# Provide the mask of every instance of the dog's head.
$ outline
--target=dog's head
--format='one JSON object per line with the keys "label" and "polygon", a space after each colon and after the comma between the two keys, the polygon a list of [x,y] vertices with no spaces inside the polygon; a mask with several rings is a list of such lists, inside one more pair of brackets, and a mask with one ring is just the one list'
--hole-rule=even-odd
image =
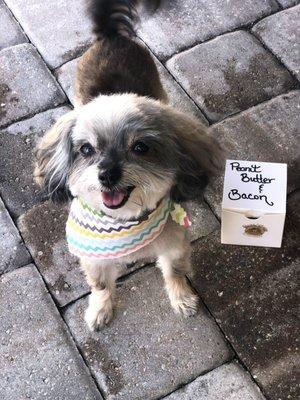
{"label": "dog's head", "polygon": [[37,160],[35,172],[36,180],[45,187],[53,199],[67,199],[69,194],[80,197],[96,209],[100,209],[111,216],[126,219],[136,217],[146,211],[154,209],[161,198],[170,193],[171,197],[176,200],[195,199],[207,184],[208,176],[218,170],[223,161],[221,149],[215,141],[205,133],[205,128],[195,119],[157,101],[128,94],[122,95],[101,96],[84,106],[63,116],[42,139],[37,148]]}

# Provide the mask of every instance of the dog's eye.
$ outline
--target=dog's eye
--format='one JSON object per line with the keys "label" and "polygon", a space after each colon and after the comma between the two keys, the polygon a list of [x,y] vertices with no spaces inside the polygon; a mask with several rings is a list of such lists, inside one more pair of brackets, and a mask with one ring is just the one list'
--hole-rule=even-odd
{"label": "dog's eye", "polygon": [[95,151],[92,145],[88,143],[83,144],[80,148],[80,151],[83,156],[91,156]]}
{"label": "dog's eye", "polygon": [[139,141],[134,144],[132,148],[132,151],[137,154],[144,154],[148,152],[149,148],[149,146],[144,143]]}

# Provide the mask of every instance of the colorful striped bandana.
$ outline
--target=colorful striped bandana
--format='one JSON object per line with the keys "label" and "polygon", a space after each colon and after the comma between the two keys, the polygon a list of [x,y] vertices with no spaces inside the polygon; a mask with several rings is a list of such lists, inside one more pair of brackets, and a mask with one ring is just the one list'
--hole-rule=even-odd
{"label": "colorful striped bandana", "polygon": [[184,209],[178,204],[173,202],[167,198],[162,200],[156,209],[142,219],[127,221],[120,221],[104,214],[103,212],[95,210],[81,199],[75,198],[72,202],[69,217],[67,221],[66,230],[67,240],[70,252],[79,257],[84,257],[102,259],[116,259],[130,254],[138,250],[147,245],[157,238],[164,228],[169,216],[177,223],[185,227],[190,226],[190,222]]}

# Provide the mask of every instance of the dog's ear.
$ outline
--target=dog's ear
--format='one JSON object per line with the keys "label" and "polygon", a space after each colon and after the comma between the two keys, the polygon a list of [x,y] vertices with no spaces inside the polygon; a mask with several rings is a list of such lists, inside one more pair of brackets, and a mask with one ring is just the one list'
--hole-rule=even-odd
{"label": "dog's ear", "polygon": [[76,111],[71,111],[60,118],[50,130],[42,138],[37,145],[35,154],[36,158],[35,162],[34,177],[35,181],[44,189],[49,197],[54,201],[67,201],[70,196],[70,194],[66,184],[69,170],[73,160],[71,133],[73,127],[76,121]]}
{"label": "dog's ear", "polygon": [[208,183],[210,176],[218,174],[224,167],[225,162],[223,150],[216,140],[207,134],[207,128],[198,120],[192,116],[179,112],[169,107],[167,113],[178,149],[178,162],[176,179],[176,183],[173,188],[171,194],[174,201],[194,199],[200,196]]}

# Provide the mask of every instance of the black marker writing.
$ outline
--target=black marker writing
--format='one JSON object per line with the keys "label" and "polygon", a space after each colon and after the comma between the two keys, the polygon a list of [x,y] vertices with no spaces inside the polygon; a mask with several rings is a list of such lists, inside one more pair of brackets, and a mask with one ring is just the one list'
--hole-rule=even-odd
{"label": "black marker writing", "polygon": [[238,162],[232,162],[230,163],[231,167],[231,170],[241,171],[250,172],[255,172],[253,173],[259,172],[257,173],[262,172],[258,169],[262,168],[259,165],[253,164],[249,167],[244,167],[239,165],[241,164]]}
{"label": "black marker writing", "polygon": [[248,199],[249,200],[264,200],[269,206],[273,206],[274,204],[274,202],[270,201],[269,203],[267,196],[265,195],[258,195],[250,193],[241,193],[241,195],[238,191],[238,189],[231,189],[229,193],[228,194],[229,199],[232,200]]}
{"label": "black marker writing", "polygon": [[251,182],[257,183],[268,184],[273,183],[271,182],[275,180],[275,178],[271,178],[263,177],[263,175],[261,174],[257,174],[253,177],[247,175],[249,174],[245,173],[242,173],[241,176],[241,181],[246,183]]}

